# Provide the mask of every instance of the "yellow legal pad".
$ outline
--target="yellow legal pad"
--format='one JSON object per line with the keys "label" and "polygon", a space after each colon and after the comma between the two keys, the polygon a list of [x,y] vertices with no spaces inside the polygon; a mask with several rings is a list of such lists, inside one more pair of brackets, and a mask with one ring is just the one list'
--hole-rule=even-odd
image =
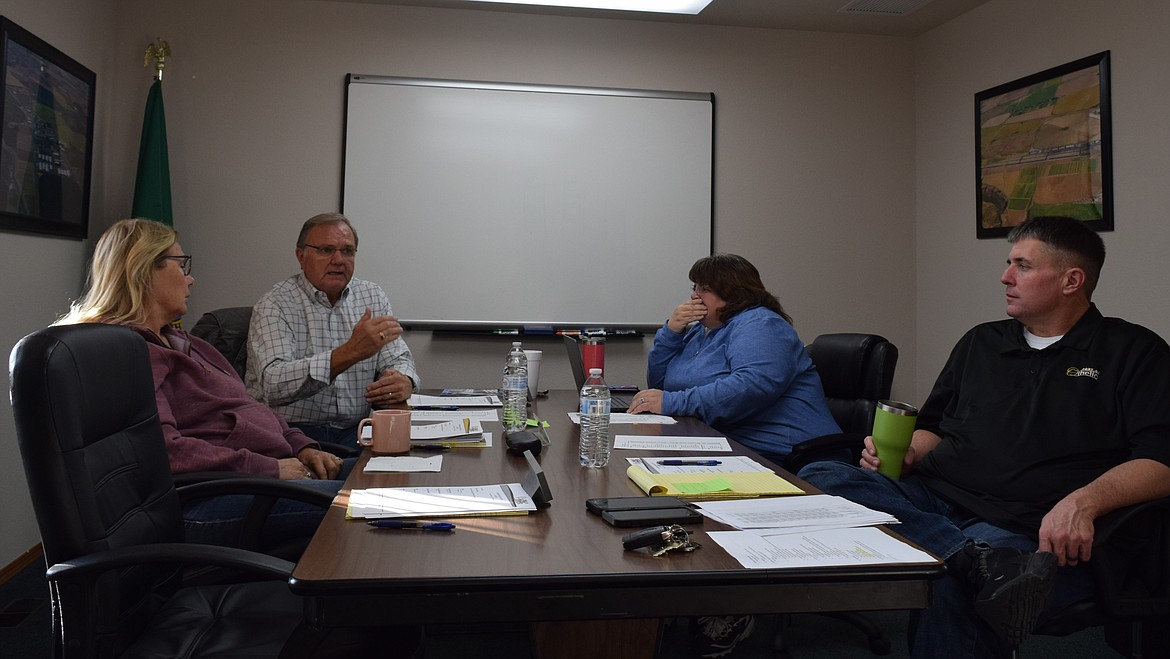
{"label": "yellow legal pad", "polygon": [[627,470],[627,475],[647,494],[653,496],[673,496],[692,499],[742,498],[759,496],[805,494],[802,490],[772,472],[736,472],[651,474],[640,465],[631,465]]}

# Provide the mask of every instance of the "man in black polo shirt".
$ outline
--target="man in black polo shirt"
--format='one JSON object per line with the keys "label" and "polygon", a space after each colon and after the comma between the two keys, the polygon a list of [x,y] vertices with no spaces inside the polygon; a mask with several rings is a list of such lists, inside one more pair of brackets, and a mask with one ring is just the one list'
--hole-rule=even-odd
{"label": "man in black polo shirt", "polygon": [[1103,317],[1090,299],[1106,254],[1101,236],[1070,218],[1037,217],[1015,228],[1007,238],[1012,246],[1003,276],[1009,320],[981,324],[968,332],[956,346],[921,411],[900,482],[878,474],[872,439],[868,437],[860,466],[826,462],[810,464],[799,475],[823,490],[893,514],[902,522],[897,531],[947,561],[948,575],[936,585],[934,603],[918,616],[911,635],[914,657],[997,657],[1010,653],[1033,629],[1044,613],[1092,595],[1093,581],[1088,568],[1096,518],[1117,508],[1170,495],[1170,347],[1152,331],[1119,319]]}

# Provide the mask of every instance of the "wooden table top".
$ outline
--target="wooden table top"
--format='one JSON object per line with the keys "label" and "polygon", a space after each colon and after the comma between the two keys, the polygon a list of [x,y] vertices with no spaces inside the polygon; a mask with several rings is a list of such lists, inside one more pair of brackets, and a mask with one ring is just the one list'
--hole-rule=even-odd
{"label": "wooden table top", "polygon": [[[430,619],[438,611],[450,613],[453,606],[466,605],[459,614],[484,620],[601,618],[706,613],[799,610],[864,610],[925,607],[929,596],[929,580],[941,575],[941,565],[779,570],[747,570],[707,537],[705,532],[728,528],[710,520],[686,527],[703,547],[693,552],[654,557],[645,551],[623,551],[620,537],[636,529],[612,527],[585,510],[585,499],[596,497],[639,496],[643,494],[626,475],[626,458],[653,455],[645,451],[616,450],[606,469],[581,468],[577,452],[578,428],[565,413],[577,407],[577,392],[557,391],[535,402],[529,412],[548,422],[549,443],[538,456],[553,496],[552,506],[525,516],[452,518],[458,527],[453,533],[374,529],[359,519],[345,519],[346,498],[350,488],[491,484],[522,481],[528,470],[524,457],[507,455],[499,422],[484,424],[495,435],[492,448],[444,451],[441,473],[362,473],[366,451],[296,567],[290,583],[295,593],[320,597],[320,607],[309,616],[324,625],[372,608],[391,606],[404,618]],[[681,418],[676,425],[611,424],[611,434],[719,436],[714,430],[694,418]],[[778,583],[802,589],[815,588],[831,600],[820,605],[805,598],[782,605],[774,601],[776,593],[759,587]],[[674,588],[671,605],[640,601]],[[732,442],[733,452],[774,467],[758,455]],[[777,473],[803,488],[812,488],[777,467]],[[517,605],[518,594],[531,593],[533,601]],[[514,602],[506,612],[495,608],[495,602]],[[856,592],[858,584],[868,584],[864,593]],[[745,607],[742,611],[721,610],[730,606]],[[842,603],[844,597],[868,600]]]}

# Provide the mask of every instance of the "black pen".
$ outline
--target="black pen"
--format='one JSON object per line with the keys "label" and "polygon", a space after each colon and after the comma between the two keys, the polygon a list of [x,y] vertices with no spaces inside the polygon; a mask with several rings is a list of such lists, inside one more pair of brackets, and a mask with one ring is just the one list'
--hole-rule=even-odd
{"label": "black pen", "polygon": [[657,461],[657,465],[668,466],[717,466],[722,464],[722,462],[718,460],[683,460],[672,459],[668,460],[661,460]]}
{"label": "black pen", "polygon": [[393,529],[412,529],[436,531],[452,531],[456,528],[454,523],[446,522],[423,522],[396,520],[371,520],[366,523],[376,528]]}
{"label": "black pen", "polygon": [[411,449],[416,449],[430,451],[445,451],[450,450],[450,446],[439,444],[422,444],[420,445],[412,445]]}

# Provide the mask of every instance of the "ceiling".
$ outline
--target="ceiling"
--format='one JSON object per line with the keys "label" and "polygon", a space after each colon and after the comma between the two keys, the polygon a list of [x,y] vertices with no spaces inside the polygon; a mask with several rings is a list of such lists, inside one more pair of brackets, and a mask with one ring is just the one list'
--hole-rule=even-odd
{"label": "ceiling", "polygon": [[558,8],[451,0],[325,0],[341,2],[363,2],[372,4],[405,5],[538,14],[762,28],[868,34],[913,37],[935,28],[964,13],[989,1],[987,0],[714,0],[698,16]]}

